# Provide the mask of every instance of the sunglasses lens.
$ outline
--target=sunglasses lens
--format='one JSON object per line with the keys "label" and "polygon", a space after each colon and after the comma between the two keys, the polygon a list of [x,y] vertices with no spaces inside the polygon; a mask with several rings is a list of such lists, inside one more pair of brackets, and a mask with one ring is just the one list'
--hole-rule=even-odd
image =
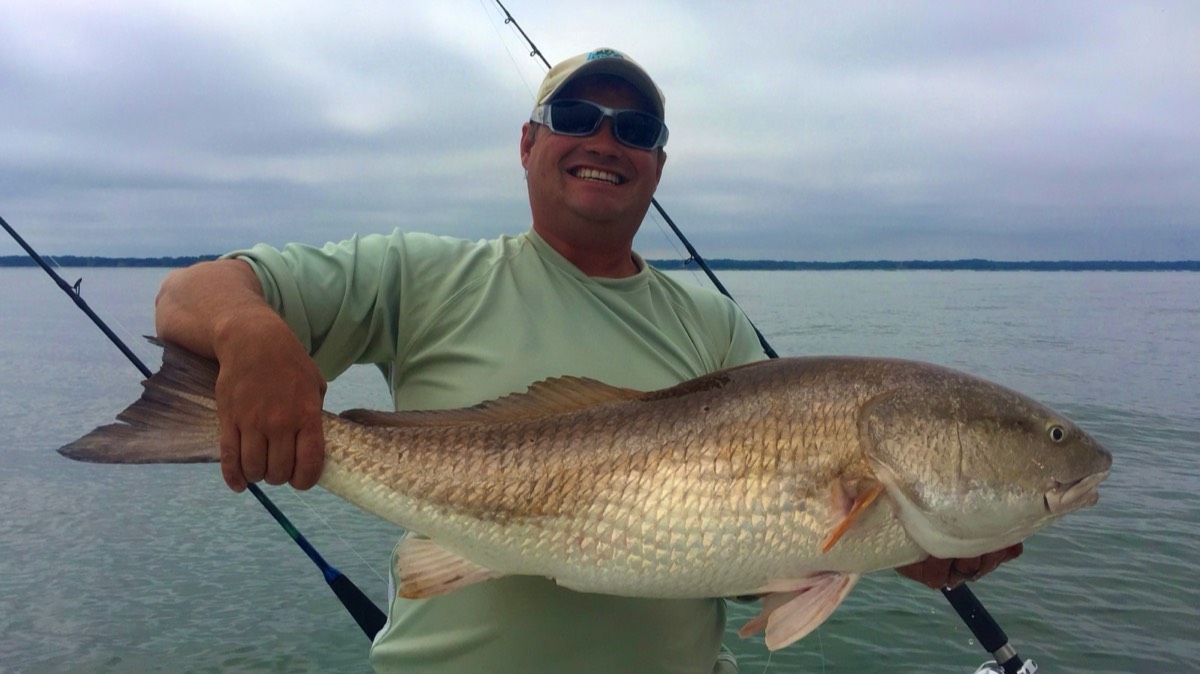
{"label": "sunglasses lens", "polygon": [[653,116],[644,113],[633,111],[622,111],[615,116],[615,128],[616,136],[624,142],[637,148],[650,149],[655,147],[662,131],[662,122]]}
{"label": "sunglasses lens", "polygon": [[597,107],[589,103],[581,101],[561,101],[550,105],[550,126],[556,132],[571,135],[591,135],[599,125],[604,113]]}

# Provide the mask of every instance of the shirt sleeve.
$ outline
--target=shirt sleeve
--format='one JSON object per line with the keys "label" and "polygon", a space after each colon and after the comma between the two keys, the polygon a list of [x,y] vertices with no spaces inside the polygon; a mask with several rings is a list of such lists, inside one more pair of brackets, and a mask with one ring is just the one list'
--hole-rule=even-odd
{"label": "shirt sleeve", "polygon": [[732,324],[732,335],[729,349],[721,366],[730,367],[766,359],[767,357],[753,325],[743,311],[734,302],[728,301],[732,315],[729,317]]}
{"label": "shirt sleeve", "polygon": [[689,290],[698,307],[697,315],[702,324],[709,333],[709,341],[713,346],[715,361],[720,369],[728,368],[762,360],[767,358],[753,325],[738,304],[732,299],[712,289],[693,288]]}
{"label": "shirt sleeve", "polygon": [[227,255],[250,262],[258,277],[267,300],[291,327],[327,378],[332,379],[355,363],[387,361],[395,349],[398,299],[402,289],[399,258],[402,251],[388,236],[370,235],[317,247],[291,243],[281,250],[262,244]]}
{"label": "shirt sleeve", "polygon": [[246,260],[255,269],[267,301],[279,312],[313,357],[325,378],[332,379],[356,363],[388,364],[404,356],[401,352],[442,308],[444,304],[485,275],[494,253],[485,242],[473,243],[465,240],[422,233],[397,232],[359,236],[320,247],[292,243],[280,250],[263,244],[225,256]]}

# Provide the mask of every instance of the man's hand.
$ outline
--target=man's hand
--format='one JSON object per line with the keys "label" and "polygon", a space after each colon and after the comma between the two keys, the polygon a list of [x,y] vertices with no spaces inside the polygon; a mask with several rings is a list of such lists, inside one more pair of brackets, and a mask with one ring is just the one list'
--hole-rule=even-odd
{"label": "man's hand", "polygon": [[221,473],[232,490],[242,492],[248,483],[264,480],[272,484],[289,483],[298,490],[315,486],[324,463],[324,442],[321,411],[327,382],[289,326],[266,302],[254,270],[244,261],[228,259],[201,263],[170,273],[163,283],[156,301],[156,326],[159,337],[219,362],[219,371],[215,390],[220,427]]}
{"label": "man's hand", "polygon": [[282,321],[240,326],[236,336],[221,348],[220,367],[216,387],[217,406],[220,423],[221,471],[226,483],[236,492],[242,492],[248,483],[262,480],[275,485],[287,483],[298,489],[310,489],[319,479],[324,460],[324,441],[322,423],[322,404],[327,385],[318,369],[296,338]]}
{"label": "man's hand", "polygon": [[1002,564],[1018,557],[1023,551],[1023,544],[1019,543],[1010,547],[974,558],[948,559],[929,557],[924,560],[895,569],[902,575],[936,589],[945,587],[950,588],[956,587],[965,581],[975,581],[992,571]]}

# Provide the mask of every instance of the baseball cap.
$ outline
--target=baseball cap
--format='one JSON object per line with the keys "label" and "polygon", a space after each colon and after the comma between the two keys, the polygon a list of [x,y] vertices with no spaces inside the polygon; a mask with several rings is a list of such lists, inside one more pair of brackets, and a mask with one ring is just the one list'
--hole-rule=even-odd
{"label": "baseball cap", "polygon": [[626,81],[641,93],[654,108],[653,113],[661,119],[665,119],[665,97],[646,71],[634,60],[620,51],[609,48],[601,48],[569,58],[552,67],[546,75],[538,91],[535,105],[541,105],[549,101],[569,83],[583,76],[602,74],[616,76]]}

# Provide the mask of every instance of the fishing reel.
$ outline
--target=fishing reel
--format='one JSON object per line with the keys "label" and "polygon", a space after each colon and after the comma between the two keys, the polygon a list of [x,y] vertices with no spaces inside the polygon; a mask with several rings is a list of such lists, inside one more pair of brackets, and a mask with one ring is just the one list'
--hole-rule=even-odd
{"label": "fishing reel", "polygon": [[981,664],[974,674],[1036,674],[1039,669],[1037,664],[1032,660],[1025,660],[1019,669],[1011,672],[993,660]]}

